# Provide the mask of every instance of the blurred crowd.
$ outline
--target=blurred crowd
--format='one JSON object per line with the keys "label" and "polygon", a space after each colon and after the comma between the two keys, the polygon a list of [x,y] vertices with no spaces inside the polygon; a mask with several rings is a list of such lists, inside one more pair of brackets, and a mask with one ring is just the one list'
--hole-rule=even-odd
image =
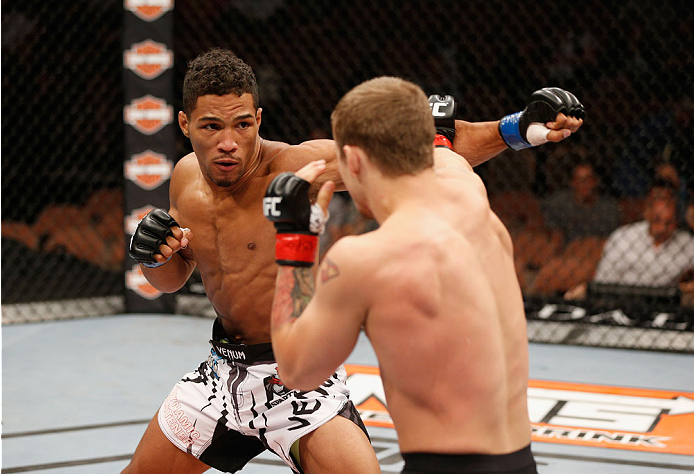
{"label": "blurred crowd", "polygon": [[[694,183],[688,182],[676,165],[666,160],[656,161],[641,193],[617,194],[610,185],[611,177],[602,176],[590,149],[562,145],[555,150],[551,159],[560,159],[566,166],[567,179],[556,177],[549,181],[562,184],[543,194],[526,188],[489,191],[492,208],[506,225],[512,237],[518,278],[524,295],[579,300],[585,299],[587,284],[592,282],[651,288],[677,287],[682,293],[684,303],[691,306],[694,301]],[[347,196],[338,196],[331,205],[331,219],[321,247],[323,254],[332,243],[343,235],[366,232],[377,227],[376,223],[360,216]]]}
{"label": "blurred crowd", "polygon": [[[526,296],[581,299],[590,281],[618,282],[634,285],[670,285],[692,294],[691,271],[694,171],[694,110],[691,5],[686,0],[510,3],[500,0],[481,2],[423,2],[419,0],[331,2],[290,0],[179,2],[174,9],[176,91],[180,91],[186,62],[214,44],[231,48],[253,67],[258,78],[263,116],[262,137],[296,143],[312,138],[330,137],[329,122],[333,104],[352,86],[375,75],[398,75],[418,83],[429,93],[452,94],[459,102],[459,119],[491,120],[520,109],[530,93],[538,87],[557,86],[573,91],[586,107],[588,118],[580,133],[563,144],[505,153],[475,169],[486,183],[492,205],[513,237],[519,281]],[[125,243],[123,207],[122,32],[123,2],[82,0],[59,5],[38,0],[3,3],[2,188],[3,273],[17,268],[8,280],[24,278],[28,287],[46,272],[70,280],[72,272],[60,268],[46,269],[45,260],[58,254],[92,266],[122,281]],[[359,217],[347,195],[337,194],[331,206],[332,218],[320,245],[322,253],[342,235],[370,231],[376,224]],[[177,133],[177,158],[190,151],[186,137]],[[543,34],[518,34],[530,25]],[[442,32],[440,18],[454,18]],[[10,284],[3,288],[3,298],[10,298]],[[107,290],[118,295],[122,284]]]}
{"label": "blurred crowd", "polygon": [[125,243],[123,201],[123,189],[104,188],[91,193],[83,204],[49,204],[41,211],[33,222],[3,220],[1,227],[2,237],[23,244],[28,251],[65,254],[93,264],[105,270],[122,271],[125,254]]}

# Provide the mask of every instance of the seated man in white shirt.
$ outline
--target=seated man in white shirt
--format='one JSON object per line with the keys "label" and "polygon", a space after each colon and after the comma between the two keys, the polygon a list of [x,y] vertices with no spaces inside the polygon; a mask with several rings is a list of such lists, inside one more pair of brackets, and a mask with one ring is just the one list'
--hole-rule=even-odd
{"label": "seated man in white shirt", "polygon": [[[664,287],[677,285],[681,276],[688,270],[694,269],[694,237],[688,232],[678,229],[676,205],[676,201],[669,197],[655,195],[647,202],[644,212],[645,220],[640,221],[620,227],[611,234],[606,242],[593,280],[596,282],[640,286]],[[577,299],[585,296],[586,284],[584,283],[566,293],[566,299]]]}

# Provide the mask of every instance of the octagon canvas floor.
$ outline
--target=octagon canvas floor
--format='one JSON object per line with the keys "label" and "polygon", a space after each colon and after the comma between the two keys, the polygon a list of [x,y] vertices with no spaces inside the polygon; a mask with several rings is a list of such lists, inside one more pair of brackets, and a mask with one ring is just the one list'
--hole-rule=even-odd
{"label": "octagon canvas floor", "polygon": [[[37,472],[44,474],[93,474],[118,473],[128,462],[148,422],[175,382],[207,357],[211,319],[166,315],[118,315],[86,319],[2,326],[2,473]],[[529,406],[534,429],[533,448],[541,474],[617,473],[642,474],[694,472],[694,356],[642,351],[531,344]],[[375,356],[363,334],[348,361],[349,386],[369,429],[383,472],[401,472],[402,461],[384,402]],[[246,474],[291,473],[273,454],[263,454],[240,471]]]}

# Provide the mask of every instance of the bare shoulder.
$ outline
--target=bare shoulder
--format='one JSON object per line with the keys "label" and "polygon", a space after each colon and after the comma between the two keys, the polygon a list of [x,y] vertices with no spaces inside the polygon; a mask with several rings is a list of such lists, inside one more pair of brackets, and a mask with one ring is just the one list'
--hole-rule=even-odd
{"label": "bare shoulder", "polygon": [[338,270],[356,280],[360,281],[370,273],[372,266],[376,264],[380,254],[379,248],[381,247],[377,239],[373,239],[375,231],[364,234],[342,237],[332,245],[324,257],[321,263],[321,273],[325,273],[326,269]]}
{"label": "bare shoulder", "polygon": [[462,172],[473,172],[473,168],[464,157],[446,148],[438,147],[434,151],[434,166],[437,172],[443,172],[447,174],[456,174]]}
{"label": "bare shoulder", "polygon": [[195,153],[192,152],[181,158],[176,164],[173,169],[170,185],[172,187],[176,187],[184,184],[196,178],[200,173],[200,167]]}
{"label": "bare shoulder", "polygon": [[373,318],[379,312],[373,310],[411,301],[411,297],[420,293],[431,281],[426,279],[432,276],[430,252],[431,243],[417,236],[401,232],[410,228],[397,223],[385,222],[383,226],[374,231],[356,236],[350,236],[339,239],[328,251],[322,261],[317,277],[317,291],[335,301],[343,303],[347,297],[351,304],[361,309],[361,314]]}
{"label": "bare shoulder", "polygon": [[435,151],[435,170],[436,174],[446,186],[450,190],[461,197],[468,194],[472,191],[486,199],[486,190],[482,180],[465,158],[458,154],[450,150],[443,148],[437,148]]}
{"label": "bare shoulder", "polygon": [[178,161],[174,167],[169,186],[169,193],[171,205],[175,208],[177,199],[191,183],[196,181],[200,176],[200,168],[195,153],[190,153]]}
{"label": "bare shoulder", "polygon": [[172,178],[183,179],[188,178],[190,174],[199,172],[199,165],[195,154],[196,153],[192,152],[187,155],[181,158],[176,164],[173,171]]}
{"label": "bare shoulder", "polygon": [[265,139],[263,147],[267,146],[268,153],[271,158],[270,170],[279,172],[286,171],[295,171],[312,161],[323,159],[329,162],[335,160],[335,150],[333,140],[320,139],[307,141],[296,145],[290,145],[285,143],[266,141]]}

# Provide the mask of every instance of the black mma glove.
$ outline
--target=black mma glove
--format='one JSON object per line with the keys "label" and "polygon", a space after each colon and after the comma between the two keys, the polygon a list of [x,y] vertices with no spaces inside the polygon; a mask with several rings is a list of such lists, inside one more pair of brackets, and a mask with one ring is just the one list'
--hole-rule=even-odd
{"label": "black mma glove", "polygon": [[560,88],[552,87],[535,91],[531,96],[525,109],[521,112],[505,116],[499,123],[499,131],[502,138],[509,147],[515,150],[519,150],[546,143],[547,128],[533,128],[528,132],[530,125],[537,123],[543,125],[547,122],[552,122],[556,119],[556,115],[561,112],[568,116],[581,119],[585,117],[585,111],[583,106],[573,94]]}
{"label": "black mma glove", "polygon": [[154,254],[160,253],[159,246],[166,243],[166,236],[174,236],[171,227],[179,226],[175,219],[162,209],[154,209],[147,214],[139,223],[130,241],[129,252],[129,256],[146,267],[153,268],[159,267],[165,263],[156,262],[153,258]]}
{"label": "black mma glove", "polygon": [[276,262],[281,265],[302,266],[311,267],[314,261],[318,244],[318,234],[323,232],[328,217],[318,204],[310,204],[308,194],[310,183],[290,172],[280,174],[274,178],[268,187],[263,202],[263,211],[265,216],[273,222],[277,231],[276,246]]}
{"label": "black mma glove", "polygon": [[454,98],[449,95],[444,96],[436,95],[431,95],[428,99],[432,114],[434,118],[437,134],[434,141],[434,146],[443,146],[452,150],[456,131],[455,128],[455,121],[457,106]]}

